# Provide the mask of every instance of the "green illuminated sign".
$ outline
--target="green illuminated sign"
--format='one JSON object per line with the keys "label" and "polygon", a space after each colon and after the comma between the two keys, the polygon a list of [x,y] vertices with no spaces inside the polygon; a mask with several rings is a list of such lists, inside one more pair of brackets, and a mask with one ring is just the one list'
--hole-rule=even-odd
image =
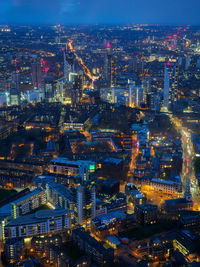
{"label": "green illuminated sign", "polygon": [[93,164],[89,166],[89,170],[91,171],[95,170],[95,164]]}

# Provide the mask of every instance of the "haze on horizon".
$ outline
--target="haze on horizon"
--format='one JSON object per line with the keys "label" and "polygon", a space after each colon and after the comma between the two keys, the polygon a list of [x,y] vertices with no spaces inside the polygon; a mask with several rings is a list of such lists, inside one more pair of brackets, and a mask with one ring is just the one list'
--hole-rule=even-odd
{"label": "haze on horizon", "polygon": [[167,24],[181,24],[200,25],[200,19],[199,15],[200,7],[200,0],[164,0],[166,1],[158,0],[1,0],[0,11],[0,23],[3,24],[15,23],[24,24],[31,24],[35,23],[44,24],[56,24],[54,23],[71,24],[75,23],[79,24],[112,23],[116,24],[121,23],[128,23]]}

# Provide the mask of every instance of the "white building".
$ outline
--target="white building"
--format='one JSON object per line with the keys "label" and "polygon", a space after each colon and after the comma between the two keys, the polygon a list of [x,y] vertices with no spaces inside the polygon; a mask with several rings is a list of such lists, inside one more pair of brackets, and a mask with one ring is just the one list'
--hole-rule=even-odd
{"label": "white building", "polygon": [[23,237],[29,237],[38,235],[51,234],[63,231],[71,228],[71,219],[72,219],[74,215],[72,211],[63,209],[58,209],[56,210],[45,210],[37,211],[36,213],[28,215],[23,216],[16,219],[11,220],[5,227],[5,237],[6,239],[10,238]]}
{"label": "white building", "polygon": [[141,85],[136,85],[135,82],[131,81],[129,81],[129,95],[128,93],[129,99],[129,106],[132,107],[138,107],[144,102],[143,95],[144,97],[143,92],[143,86]]}
{"label": "white building", "polygon": [[177,182],[167,180],[153,179],[152,179],[150,183],[150,187],[151,185],[155,191],[160,191],[164,193],[172,194],[176,193],[175,194],[183,192],[182,191],[182,184]]}
{"label": "white building", "polygon": [[50,161],[49,169],[50,173],[61,174],[81,177],[83,181],[84,181],[88,180],[89,176],[90,173],[95,171],[96,167],[95,162],[91,161],[84,160],[80,160],[74,161],[66,159],[68,158],[63,158],[59,157],[54,159]]}

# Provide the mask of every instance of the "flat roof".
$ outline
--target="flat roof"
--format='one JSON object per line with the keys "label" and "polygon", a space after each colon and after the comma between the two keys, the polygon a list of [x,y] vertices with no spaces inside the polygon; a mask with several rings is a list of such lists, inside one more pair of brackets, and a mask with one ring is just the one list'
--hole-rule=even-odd
{"label": "flat roof", "polygon": [[50,183],[46,183],[50,186],[49,187],[56,191],[61,195],[68,199],[69,200],[73,200],[73,198],[71,190],[66,187],[63,185],[59,183],[52,182],[48,182]]}
{"label": "flat roof", "polygon": [[156,179],[154,178],[150,181],[164,184],[168,184],[172,185],[177,184],[177,183],[173,181],[166,180]]}
{"label": "flat roof", "polygon": [[116,164],[116,165],[122,162],[122,160],[121,159],[109,157],[110,158],[106,158],[104,161],[105,163],[109,163]]}
{"label": "flat roof", "polygon": [[107,214],[103,214],[96,217],[98,219],[101,221],[106,221],[110,220],[114,218],[118,219],[123,217],[127,215],[123,212],[121,211],[114,211],[112,212],[111,212]]}
{"label": "flat roof", "polygon": [[110,235],[106,237],[107,240],[116,245],[120,245],[121,242],[119,240],[115,235]]}
{"label": "flat roof", "polygon": [[9,227],[14,226],[38,223],[38,222],[42,222],[46,221],[51,218],[54,217],[58,217],[69,214],[73,211],[69,210],[63,209],[58,209],[54,210],[52,209],[50,210],[41,210],[29,215],[25,215],[18,218],[14,219],[9,222],[7,226]]}
{"label": "flat roof", "polygon": [[93,161],[83,160],[79,160],[73,161],[63,157],[58,157],[50,161],[53,163],[59,163],[64,164],[77,165],[88,164],[86,165],[95,164],[95,162]]}

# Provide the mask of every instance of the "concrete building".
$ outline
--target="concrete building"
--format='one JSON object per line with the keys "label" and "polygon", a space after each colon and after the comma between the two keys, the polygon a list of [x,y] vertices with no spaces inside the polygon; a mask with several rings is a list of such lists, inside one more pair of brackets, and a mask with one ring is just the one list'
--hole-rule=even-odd
{"label": "concrete building", "polygon": [[11,220],[5,227],[5,238],[7,239],[21,237],[30,237],[39,235],[50,234],[55,234],[71,228],[71,221],[74,215],[72,211],[70,210],[61,209],[57,209],[55,210],[44,210],[38,211],[32,214],[23,216],[16,219]]}
{"label": "concrete building", "polygon": [[83,181],[87,181],[89,179],[89,175],[90,173],[95,171],[96,168],[95,163],[95,162],[84,160],[79,160],[75,161],[69,160],[66,158],[62,158],[58,157],[58,158],[53,159],[50,163],[49,169],[50,173],[61,174],[69,175],[73,176],[77,176],[81,177]]}

